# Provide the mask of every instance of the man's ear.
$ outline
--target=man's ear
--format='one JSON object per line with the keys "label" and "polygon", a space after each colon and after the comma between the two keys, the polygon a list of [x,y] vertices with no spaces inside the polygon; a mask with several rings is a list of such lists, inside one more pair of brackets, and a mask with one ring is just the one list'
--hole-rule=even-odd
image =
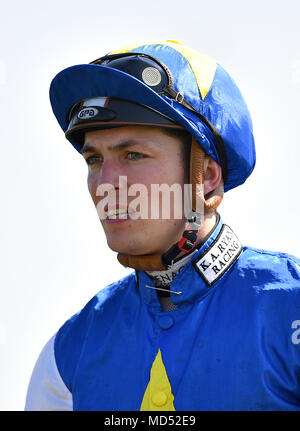
{"label": "man's ear", "polygon": [[205,169],[203,177],[204,192],[204,196],[206,195],[217,188],[222,180],[222,170],[219,164],[212,159],[211,157],[207,156],[205,162]]}

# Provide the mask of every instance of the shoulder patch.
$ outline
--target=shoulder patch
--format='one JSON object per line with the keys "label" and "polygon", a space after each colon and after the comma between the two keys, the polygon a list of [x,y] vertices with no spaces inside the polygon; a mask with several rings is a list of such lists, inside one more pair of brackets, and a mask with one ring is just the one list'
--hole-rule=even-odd
{"label": "shoulder patch", "polygon": [[195,268],[207,284],[210,286],[220,278],[230,267],[238,257],[242,250],[242,245],[241,243],[230,227],[224,224],[219,234],[215,240],[193,263]]}

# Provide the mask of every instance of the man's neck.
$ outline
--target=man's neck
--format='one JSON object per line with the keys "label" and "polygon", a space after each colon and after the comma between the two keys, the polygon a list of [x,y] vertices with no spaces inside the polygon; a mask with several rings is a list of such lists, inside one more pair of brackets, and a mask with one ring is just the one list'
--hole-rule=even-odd
{"label": "man's neck", "polygon": [[197,247],[192,252],[187,255],[183,253],[181,256],[177,257],[175,261],[172,266],[168,269],[163,271],[146,271],[147,273],[153,281],[157,289],[157,295],[161,305],[163,311],[169,311],[173,310],[177,308],[172,302],[170,295],[170,286],[173,280],[181,269],[185,266],[201,246],[204,244],[215,228],[220,218],[219,214],[215,212],[207,217],[204,222],[199,231],[198,236]]}
{"label": "man's neck", "polygon": [[213,213],[206,214],[204,220],[200,228],[197,236],[197,240],[196,244],[199,245],[197,244],[203,243],[210,234],[217,224],[219,220],[220,216],[219,215],[215,210]]}
{"label": "man's neck", "polygon": [[219,221],[220,217],[218,213],[215,212],[205,219],[199,231],[195,249],[188,254],[182,252],[174,261],[173,265],[167,270],[163,271],[146,271],[150,276],[154,276],[167,284],[171,282],[171,281],[179,271],[190,259],[204,243],[209,237]]}

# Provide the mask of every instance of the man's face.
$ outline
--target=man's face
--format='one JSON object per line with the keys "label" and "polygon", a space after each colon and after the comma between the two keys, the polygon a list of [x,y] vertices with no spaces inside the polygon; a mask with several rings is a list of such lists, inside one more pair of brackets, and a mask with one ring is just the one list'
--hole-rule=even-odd
{"label": "man's face", "polygon": [[[82,153],[88,165],[88,188],[94,203],[98,210],[103,202],[103,196],[99,191],[104,184],[110,184],[115,194],[116,200],[109,203],[111,210],[123,206],[125,214],[121,216],[111,215],[105,219],[101,218],[101,222],[110,248],[115,251],[126,254],[137,255],[157,253],[163,253],[179,240],[185,227],[185,221],[183,215],[183,200],[177,201],[174,211],[174,194],[171,192],[170,209],[169,217],[165,218],[161,211],[162,199],[161,192],[157,203],[157,194],[152,187],[153,184],[170,186],[177,184],[184,190],[185,170],[183,155],[183,143],[179,138],[167,135],[161,129],[148,127],[135,127],[131,126],[88,132],[85,137],[85,141]],[[160,206],[159,220],[157,210],[158,204]],[[155,218],[151,217],[151,211],[156,214]],[[182,218],[177,218],[180,212]],[[137,218],[138,213],[143,217]],[[119,182],[121,176],[124,180]],[[109,209],[106,204],[105,210]]]}

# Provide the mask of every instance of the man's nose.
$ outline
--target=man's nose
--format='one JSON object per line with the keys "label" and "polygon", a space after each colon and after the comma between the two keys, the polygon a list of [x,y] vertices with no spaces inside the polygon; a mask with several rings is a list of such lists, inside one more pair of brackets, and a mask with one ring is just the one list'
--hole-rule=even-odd
{"label": "man's nose", "polygon": [[117,193],[122,194],[127,193],[128,185],[128,180],[126,166],[123,166],[118,160],[112,159],[108,159],[103,161],[101,168],[98,174],[97,181],[97,191],[103,185],[109,185],[109,191],[114,189]]}
{"label": "man's nose", "polygon": [[97,180],[98,182],[98,186],[104,184],[109,184],[115,188],[116,189],[120,188],[119,187],[119,176],[122,175],[122,170],[119,163],[111,158],[110,158],[103,161]]}

